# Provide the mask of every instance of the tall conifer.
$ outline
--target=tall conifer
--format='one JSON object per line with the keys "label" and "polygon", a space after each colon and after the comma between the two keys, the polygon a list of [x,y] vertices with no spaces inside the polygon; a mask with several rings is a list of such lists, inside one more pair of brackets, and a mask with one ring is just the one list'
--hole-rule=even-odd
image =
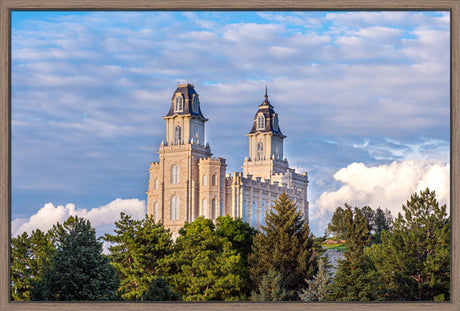
{"label": "tall conifer", "polygon": [[320,248],[315,248],[314,238],[309,229],[308,223],[303,220],[303,215],[296,206],[285,193],[282,193],[277,200],[272,208],[267,212],[266,221],[266,225],[262,227],[262,231],[253,239],[253,253],[248,257],[251,277],[257,288],[260,284],[268,271],[272,270],[276,272],[280,275],[286,290],[291,296],[285,298],[291,300],[299,300],[298,294],[299,290],[305,287],[303,280],[308,279],[312,279],[316,272],[317,266],[317,260],[320,252]]}
{"label": "tall conifer", "polygon": [[157,272],[158,261],[171,253],[173,248],[173,244],[169,230],[166,230],[160,222],[156,223],[152,217],[148,216],[141,220],[132,219],[131,216],[121,213],[120,220],[115,223],[115,235],[105,234],[103,239],[111,244],[109,248],[111,264],[115,268],[120,279],[120,287],[118,291],[121,296],[124,300],[143,300],[149,287],[158,275]]}
{"label": "tall conifer", "polygon": [[375,246],[373,257],[376,268],[386,285],[387,291],[386,300],[449,300],[450,292],[450,220],[446,212],[446,205],[439,206],[435,193],[427,188],[418,194],[414,193],[403,207],[404,215],[400,213],[393,223],[393,229],[391,234],[387,231],[382,232],[382,243]]}
{"label": "tall conifer", "polygon": [[55,255],[51,259],[52,266],[45,270],[41,279],[33,284],[31,292],[31,300],[49,300],[68,301],[75,300],[80,301],[103,300],[112,300],[117,298],[115,294],[119,283],[115,270],[111,267],[109,261],[102,253],[102,243],[97,241],[94,228],[92,228],[89,221],[75,217],[70,216],[64,224],[65,235],[62,238],[62,244],[57,247]]}

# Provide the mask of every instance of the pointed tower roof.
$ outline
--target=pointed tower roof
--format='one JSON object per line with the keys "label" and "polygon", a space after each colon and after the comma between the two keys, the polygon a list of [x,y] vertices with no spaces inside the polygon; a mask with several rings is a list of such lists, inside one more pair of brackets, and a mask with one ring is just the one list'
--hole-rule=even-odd
{"label": "pointed tower roof", "polygon": [[[253,126],[249,134],[260,132],[271,132],[275,134],[280,136],[285,137],[282,133],[279,127],[278,120],[278,116],[275,112],[273,107],[268,99],[268,94],[267,87],[266,85],[265,91],[264,100],[259,106],[258,110],[255,115],[254,119]],[[264,119],[264,126],[260,127],[258,123],[259,116],[263,115]]]}

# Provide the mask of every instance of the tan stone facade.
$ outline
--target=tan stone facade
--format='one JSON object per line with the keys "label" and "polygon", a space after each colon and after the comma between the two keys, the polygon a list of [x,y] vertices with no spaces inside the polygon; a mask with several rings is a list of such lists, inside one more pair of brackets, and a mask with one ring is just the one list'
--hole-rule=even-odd
{"label": "tan stone facade", "polygon": [[303,213],[305,219],[308,220],[308,209],[307,192],[308,178],[306,173],[299,174],[289,167],[288,161],[283,158],[283,141],[285,137],[279,129],[277,116],[268,100],[267,93],[254,118],[254,125],[249,135],[249,155],[245,159],[243,165],[243,173],[237,172],[226,174],[226,160],[222,158],[213,158],[208,144],[204,145],[205,139],[205,123],[207,119],[202,115],[198,96],[191,84],[179,85],[172,97],[170,110],[164,118],[166,122],[166,136],[159,149],[159,161],[150,164],[149,173],[149,184],[147,192],[147,213],[154,216],[156,220],[161,222],[175,234],[187,222],[191,222],[201,215],[213,220],[222,215],[229,215],[235,218],[241,218],[256,228],[265,223],[265,214],[280,194],[284,191],[292,198]]}

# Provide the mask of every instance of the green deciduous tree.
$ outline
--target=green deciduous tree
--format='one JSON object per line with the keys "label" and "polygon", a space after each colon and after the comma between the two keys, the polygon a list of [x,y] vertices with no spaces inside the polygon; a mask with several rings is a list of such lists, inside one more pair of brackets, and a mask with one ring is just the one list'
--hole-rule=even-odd
{"label": "green deciduous tree", "polygon": [[51,259],[51,266],[45,270],[40,280],[33,282],[31,293],[31,300],[52,300],[67,301],[76,300],[81,301],[104,300],[112,300],[117,298],[115,293],[119,285],[118,278],[115,271],[111,266],[108,259],[102,253],[102,243],[97,241],[95,231],[91,226],[88,220],[70,216],[63,225],[61,233],[61,244],[56,247],[56,253]]}
{"label": "green deciduous tree", "polygon": [[33,280],[36,282],[40,281],[43,273],[51,264],[51,258],[56,251],[49,234],[38,229],[32,232],[30,236],[25,232],[21,235],[11,239],[11,299],[15,301],[26,301],[30,300],[30,294],[31,284]]}
{"label": "green deciduous tree", "polygon": [[386,300],[441,300],[450,298],[450,219],[447,215],[445,205],[440,206],[436,199],[435,192],[427,189],[418,194],[414,193],[403,207],[404,215],[400,213],[393,223],[393,230],[391,234],[387,231],[382,232],[382,243],[374,247],[372,256],[376,268],[387,288]]}
{"label": "green deciduous tree", "polygon": [[245,296],[245,282],[244,278],[245,268],[241,255],[233,248],[232,244],[228,239],[217,234],[212,220],[199,217],[194,222],[185,224],[180,230],[173,253],[166,257],[162,262],[162,274],[175,289],[175,292],[181,295],[185,301],[222,301],[243,300]]}
{"label": "green deciduous tree", "polygon": [[120,280],[120,287],[118,291],[123,300],[143,300],[148,289],[157,277],[157,271],[158,261],[171,253],[173,249],[173,244],[169,230],[166,230],[162,224],[156,223],[152,217],[148,216],[141,220],[135,220],[125,213],[121,213],[120,220],[115,223],[115,235],[105,234],[103,238],[105,241],[111,243],[109,247],[109,257],[112,265],[116,270]]}
{"label": "green deciduous tree", "polygon": [[262,227],[262,231],[254,238],[253,251],[249,256],[249,263],[251,278],[257,287],[261,284],[263,278],[268,271],[272,270],[280,274],[286,290],[293,295],[289,299],[294,300],[298,300],[298,292],[305,287],[302,280],[313,278],[317,268],[317,259],[321,252],[319,248],[315,248],[314,238],[309,229],[308,224],[303,219],[302,214],[296,206],[284,192],[279,197],[272,208],[267,212],[266,221],[266,225]]}

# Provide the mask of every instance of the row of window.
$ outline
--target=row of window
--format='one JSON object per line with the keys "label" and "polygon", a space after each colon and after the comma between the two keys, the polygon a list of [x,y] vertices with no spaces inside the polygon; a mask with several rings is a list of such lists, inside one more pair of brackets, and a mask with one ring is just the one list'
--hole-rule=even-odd
{"label": "row of window", "polygon": [[[179,112],[183,111],[184,105],[184,101],[182,96],[181,95],[177,95],[175,99],[175,103],[174,110],[175,112]],[[199,104],[197,95],[194,95],[193,97],[192,108],[193,112],[198,113],[199,111]]]}
{"label": "row of window", "polygon": [[[170,220],[178,220],[179,218],[179,196],[177,195],[173,195],[170,199]],[[210,218],[215,220],[216,216],[216,200],[214,197],[211,201],[211,209],[210,214],[211,212]],[[159,203],[155,201],[154,206],[154,216],[156,221],[159,221]],[[202,201],[202,204],[200,210],[200,215],[204,215],[207,208],[207,200],[205,197]],[[221,201],[221,214],[223,214],[223,201]]]}
{"label": "row of window", "polygon": [[[179,183],[180,172],[180,168],[179,165],[172,165],[171,170],[170,181],[172,184]],[[211,182],[212,186],[216,186],[217,184],[217,177],[214,173],[211,178]],[[203,175],[202,178],[202,183],[205,187],[207,184],[207,175]],[[159,187],[159,183],[158,179],[154,179],[154,188],[156,191]],[[221,181],[221,185],[223,186],[223,178]]]}

